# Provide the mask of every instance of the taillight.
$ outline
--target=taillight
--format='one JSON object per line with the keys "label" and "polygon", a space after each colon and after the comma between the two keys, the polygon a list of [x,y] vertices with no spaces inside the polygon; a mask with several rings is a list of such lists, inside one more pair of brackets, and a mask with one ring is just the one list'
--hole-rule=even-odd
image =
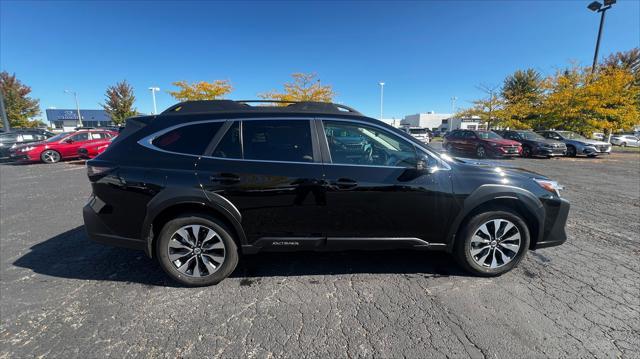
{"label": "taillight", "polygon": [[87,164],[87,174],[90,180],[90,181],[94,181],[106,175],[112,171],[115,170],[115,166],[110,166],[103,163],[95,164],[91,163],[94,161],[88,161]]}

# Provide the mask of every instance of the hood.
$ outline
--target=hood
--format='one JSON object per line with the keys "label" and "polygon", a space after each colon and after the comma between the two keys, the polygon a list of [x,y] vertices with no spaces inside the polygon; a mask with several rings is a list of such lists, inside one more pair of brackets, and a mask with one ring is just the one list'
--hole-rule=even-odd
{"label": "hood", "polygon": [[609,143],[597,140],[589,139],[583,139],[579,140],[567,140],[568,143],[582,143],[592,145],[604,146],[609,145]]}
{"label": "hood", "polygon": [[548,179],[548,177],[539,173],[522,168],[512,167],[506,167],[502,164],[496,162],[486,161],[477,161],[466,159],[462,159],[456,158],[457,165],[461,167],[466,171],[484,175],[490,175],[498,180],[504,178],[519,179],[517,180],[535,178],[544,179]]}

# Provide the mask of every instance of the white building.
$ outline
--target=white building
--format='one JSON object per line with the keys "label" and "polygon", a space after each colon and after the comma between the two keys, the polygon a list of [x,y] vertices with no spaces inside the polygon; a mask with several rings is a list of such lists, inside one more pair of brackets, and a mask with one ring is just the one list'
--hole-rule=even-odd
{"label": "white building", "polygon": [[427,128],[433,130],[440,128],[444,120],[449,118],[453,115],[449,114],[440,114],[432,112],[425,113],[421,113],[410,115],[405,116],[401,123],[401,127],[414,127]]}
{"label": "white building", "polygon": [[439,130],[443,132],[452,131],[458,129],[478,130],[482,129],[486,129],[486,124],[477,116],[474,116],[466,118],[448,118],[443,120]]}
{"label": "white building", "polygon": [[387,124],[392,126],[398,128],[401,126],[401,121],[400,119],[392,118],[390,119],[386,118],[388,119],[383,119],[380,121],[387,123]]}

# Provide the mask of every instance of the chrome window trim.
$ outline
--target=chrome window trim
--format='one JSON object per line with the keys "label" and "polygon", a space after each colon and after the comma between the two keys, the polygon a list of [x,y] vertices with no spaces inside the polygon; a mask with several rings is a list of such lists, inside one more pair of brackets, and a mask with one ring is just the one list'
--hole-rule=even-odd
{"label": "chrome window trim", "polygon": [[[255,118],[230,118],[206,120],[196,121],[178,124],[153,133],[137,141],[138,144],[149,149],[161,152],[198,158],[206,158],[218,160],[269,163],[285,163],[315,165],[350,166],[361,167],[384,168],[406,169],[410,167],[396,166],[366,165],[352,164],[345,164],[317,162],[284,161],[272,160],[261,160],[233,158],[222,158],[218,157],[183,153],[165,150],[153,145],[153,140],[162,135],[175,129],[186,126],[207,123],[231,121],[277,120],[304,120],[312,122],[315,119],[331,121],[338,121],[363,124],[376,127],[406,141],[435,158],[439,164],[437,170],[450,170],[451,168],[448,164],[437,155],[423,146],[419,141],[413,141],[403,138],[383,127],[377,124],[361,120],[327,117],[257,117]],[[326,135],[323,133],[317,135],[322,135],[326,142]]]}

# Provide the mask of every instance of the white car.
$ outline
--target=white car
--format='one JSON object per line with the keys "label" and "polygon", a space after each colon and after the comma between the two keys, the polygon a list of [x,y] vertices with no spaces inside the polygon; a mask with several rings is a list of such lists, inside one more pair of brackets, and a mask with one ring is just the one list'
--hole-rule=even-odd
{"label": "white car", "polygon": [[430,141],[430,134],[428,129],[427,128],[415,127],[410,127],[405,129],[406,133],[407,132],[415,138],[424,143],[428,144]]}
{"label": "white car", "polygon": [[640,147],[640,140],[638,137],[631,135],[614,135],[613,137],[612,135],[610,142],[614,145],[618,145],[623,147],[627,146],[634,147]]}

